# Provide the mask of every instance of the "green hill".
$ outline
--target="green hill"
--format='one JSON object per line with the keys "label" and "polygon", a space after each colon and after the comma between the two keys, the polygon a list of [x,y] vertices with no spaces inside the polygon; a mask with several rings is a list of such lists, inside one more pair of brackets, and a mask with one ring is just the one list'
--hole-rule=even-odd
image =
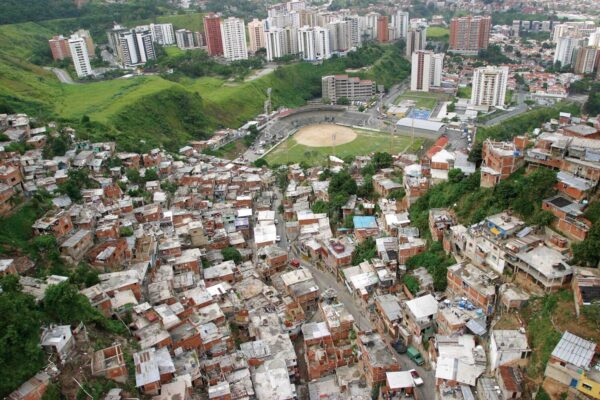
{"label": "green hill", "polygon": [[[195,78],[178,77],[177,83],[159,76],[144,76],[68,85],[59,83],[53,73],[33,64],[39,54],[47,49],[47,39],[58,33],[65,33],[76,26],[76,20],[65,19],[0,26],[0,112],[23,112],[45,119],[59,119],[77,126],[82,117],[87,116],[93,122],[80,132],[98,140],[114,139],[123,147],[139,149],[140,143],[150,146],[163,145],[174,149],[191,138],[205,137],[213,130],[220,127],[237,127],[262,112],[267,89],[272,88],[273,107],[296,107],[321,94],[321,76],[344,72],[346,68],[360,68],[372,63],[372,67],[358,74],[388,86],[403,79],[409,74],[410,66],[401,56],[399,45],[382,46],[372,45],[347,58],[333,58],[317,65],[302,62],[279,67],[273,72],[254,80],[241,82],[210,76]],[[201,14],[160,17],[161,22],[168,21],[193,28],[201,19]]]}

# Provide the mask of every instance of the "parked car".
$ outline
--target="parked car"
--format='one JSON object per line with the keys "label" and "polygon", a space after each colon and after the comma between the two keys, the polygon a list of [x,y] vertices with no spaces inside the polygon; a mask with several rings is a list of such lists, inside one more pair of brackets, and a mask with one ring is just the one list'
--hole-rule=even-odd
{"label": "parked car", "polygon": [[276,237],[276,242],[280,242],[281,241],[281,237],[282,236],[278,235]]}
{"label": "parked car", "polygon": [[403,354],[407,352],[407,348],[404,342],[400,339],[392,343],[393,348],[394,348],[398,353]]}
{"label": "parked car", "polygon": [[415,348],[411,346],[407,348],[407,351],[408,357],[419,366],[424,364],[424,360],[422,356],[419,351]]}
{"label": "parked car", "polygon": [[415,369],[412,369],[409,371],[413,379],[415,385],[418,386],[423,385],[424,381],[423,380]]}

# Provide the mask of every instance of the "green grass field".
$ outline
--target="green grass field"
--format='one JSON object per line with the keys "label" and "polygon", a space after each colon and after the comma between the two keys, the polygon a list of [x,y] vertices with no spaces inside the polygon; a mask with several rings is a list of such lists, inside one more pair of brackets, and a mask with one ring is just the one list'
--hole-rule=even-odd
{"label": "green grass field", "polygon": [[426,109],[433,109],[439,101],[443,101],[447,100],[448,96],[444,94],[433,93],[423,92],[406,92],[398,97],[394,103],[398,104],[403,100],[411,100],[415,101],[417,108]]}
{"label": "green grass field", "polygon": [[468,86],[464,87],[459,87],[457,91],[457,97],[461,98],[465,98],[469,99],[471,98],[472,88],[471,86]]}
{"label": "green grass field", "polygon": [[170,57],[176,57],[185,54],[185,50],[183,50],[175,46],[168,46],[163,48],[166,54]]}
{"label": "green grass field", "polygon": [[155,93],[178,84],[153,76],[148,77],[139,77],[127,79],[120,79],[76,85],[63,85],[63,95],[56,105],[56,112],[65,117],[78,119],[85,115],[100,122],[107,122],[111,116],[117,113],[125,106],[147,95]]}
{"label": "green grass field", "polygon": [[147,19],[132,21],[128,21],[126,25],[131,26],[148,24],[153,23],[172,23],[174,30],[181,29],[187,29],[193,31],[203,32],[203,21],[204,13],[185,13],[187,14],[165,15],[156,17],[156,21]]}
{"label": "green grass field", "polygon": [[[411,145],[411,137],[402,135],[395,135],[392,140],[390,134],[386,133],[373,132],[364,130],[354,130],[357,134],[357,138],[351,142],[336,146],[335,152],[335,156],[342,158],[349,156],[364,155],[377,151],[385,151],[390,153],[409,152],[415,152],[420,148],[424,140],[417,137]],[[300,144],[292,137],[282,143],[270,153],[264,157],[270,165],[293,163],[304,161],[311,165],[323,165],[327,162],[327,157],[334,154],[332,147],[311,147]]]}
{"label": "green grass field", "polygon": [[440,41],[447,41],[449,37],[449,29],[444,27],[432,26],[433,27],[428,27],[427,30],[426,35],[428,39]]}
{"label": "green grass field", "polygon": [[180,29],[187,29],[193,31],[203,32],[204,28],[203,25],[203,21],[204,13],[192,13],[188,14],[163,16],[157,17],[157,23],[172,23],[175,30]]}

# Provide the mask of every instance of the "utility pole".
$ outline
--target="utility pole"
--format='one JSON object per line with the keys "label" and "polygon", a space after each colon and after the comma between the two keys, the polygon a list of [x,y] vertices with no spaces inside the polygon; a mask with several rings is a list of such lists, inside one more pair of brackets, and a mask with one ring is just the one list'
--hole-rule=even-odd
{"label": "utility pole", "polygon": [[333,155],[336,156],[336,148],[335,144],[336,138],[336,134],[334,131],[332,134],[332,135]]}
{"label": "utility pole", "polygon": [[414,122],[415,118],[413,117],[411,120],[411,147],[414,143]]}
{"label": "utility pole", "polygon": [[272,88],[268,88],[266,91],[267,95],[267,98],[264,103],[264,113],[265,113],[267,118],[267,122],[269,121],[271,105],[271,96]]}

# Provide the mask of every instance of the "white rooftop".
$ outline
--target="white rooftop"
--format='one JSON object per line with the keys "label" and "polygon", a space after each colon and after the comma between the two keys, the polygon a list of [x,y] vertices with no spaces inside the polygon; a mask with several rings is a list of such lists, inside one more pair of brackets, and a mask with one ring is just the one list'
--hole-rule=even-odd
{"label": "white rooftop", "polygon": [[422,319],[436,314],[438,310],[438,303],[435,299],[431,294],[427,294],[427,295],[416,298],[412,300],[407,301],[406,305],[409,309],[416,319]]}

